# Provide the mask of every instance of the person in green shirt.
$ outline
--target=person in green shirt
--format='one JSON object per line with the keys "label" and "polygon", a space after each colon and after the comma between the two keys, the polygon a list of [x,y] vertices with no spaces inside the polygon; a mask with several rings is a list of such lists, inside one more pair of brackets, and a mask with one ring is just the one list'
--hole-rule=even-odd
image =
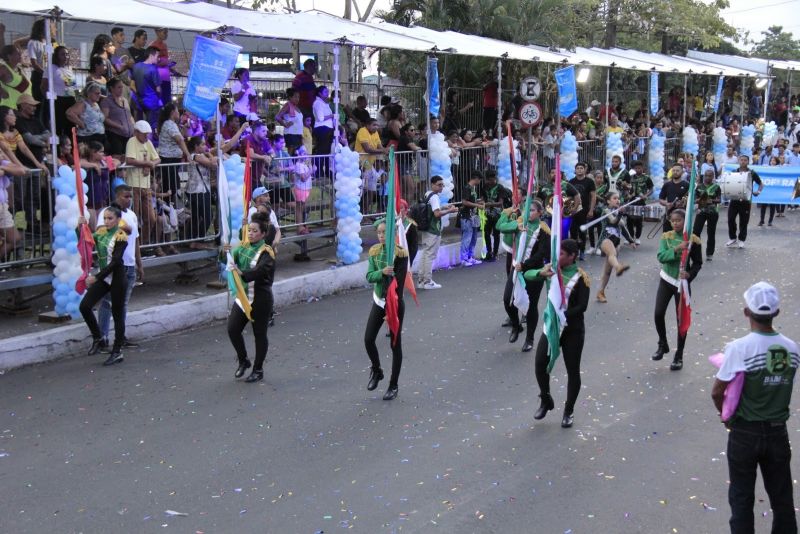
{"label": "person in green shirt", "polygon": [[[124,311],[127,280],[123,257],[124,252],[128,245],[128,237],[120,208],[111,205],[103,211],[104,226],[93,235],[100,268],[98,272],[87,277],[86,281],[88,288],[81,301],[79,309],[92,335],[93,343],[87,354],[96,355],[104,345],[104,339],[93,311],[94,306],[100,302],[106,294],[111,293],[111,307],[115,330],[115,337],[112,350],[103,365],[112,365],[123,360],[121,349],[125,338],[125,322]],[[82,217],[80,223],[86,223]]]}
{"label": "person in green shirt", "polygon": [[708,231],[706,247],[706,260],[711,261],[715,250],[715,240],[716,228],[719,217],[718,207],[721,202],[721,188],[715,181],[714,171],[708,168],[704,173],[702,183],[697,185],[695,198],[698,200],[698,208],[696,212],[693,233],[701,238],[704,226],[708,224]]}
{"label": "person in green shirt", "polygon": [[376,345],[376,340],[386,316],[385,308],[387,291],[393,278],[397,281],[397,289],[399,328],[396,337],[391,340],[392,356],[392,370],[389,386],[383,398],[385,400],[393,400],[398,395],[398,381],[403,359],[401,333],[403,325],[404,311],[403,291],[408,267],[408,252],[397,244],[394,261],[390,266],[385,246],[386,234],[386,224],[382,219],[376,223],[376,232],[379,242],[370,248],[366,278],[373,286],[372,298],[373,302],[364,334],[365,347],[371,363],[371,369],[367,389],[372,392],[384,377],[381,365],[379,352]]}
{"label": "person in green shirt", "polygon": [[[692,234],[689,241],[684,241],[682,235],[686,212],[682,209],[675,209],[670,214],[671,231],[663,233],[659,245],[657,257],[661,265],[660,280],[656,295],[654,318],[656,328],[658,335],[658,348],[651,358],[656,361],[661,360],[665,354],[670,352],[666,334],[665,316],[670,300],[674,299],[677,311],[680,299],[679,287],[681,280],[686,279],[689,284],[689,291],[691,295],[691,283],[699,272],[702,266],[702,243],[696,235]],[[686,337],[679,335],[677,349],[670,370],[682,370],[683,362],[683,355]],[[681,260],[683,251],[689,248],[689,255],[685,268],[681,269]]]}
{"label": "person in green shirt", "polygon": [[491,262],[496,261],[500,245],[500,232],[497,228],[501,213],[507,202],[510,202],[510,192],[504,187],[497,182],[497,175],[495,170],[486,170],[484,178],[484,186],[483,197],[485,202],[486,216],[486,221],[484,227],[484,240],[487,251],[487,254],[484,261]]}

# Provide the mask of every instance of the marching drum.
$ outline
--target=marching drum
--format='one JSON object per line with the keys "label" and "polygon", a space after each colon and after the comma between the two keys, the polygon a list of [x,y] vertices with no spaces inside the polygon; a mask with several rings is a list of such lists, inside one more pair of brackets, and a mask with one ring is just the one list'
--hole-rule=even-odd
{"label": "marching drum", "polygon": [[643,217],[645,213],[645,209],[647,206],[636,205],[625,208],[625,213],[629,215],[634,216]]}
{"label": "marching drum", "polygon": [[661,221],[663,217],[665,210],[664,206],[654,203],[642,207],[644,220],[649,221]]}
{"label": "marching drum", "polygon": [[750,172],[729,172],[723,174],[720,181],[720,188],[723,199],[728,200],[739,200],[750,201],[752,196],[752,177]]}

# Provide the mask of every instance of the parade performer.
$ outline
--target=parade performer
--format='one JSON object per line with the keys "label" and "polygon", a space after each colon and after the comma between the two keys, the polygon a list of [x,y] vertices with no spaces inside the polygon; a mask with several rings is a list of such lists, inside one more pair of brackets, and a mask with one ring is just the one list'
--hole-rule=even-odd
{"label": "parade performer", "polygon": [[[366,278],[369,283],[373,284],[373,302],[367,322],[364,337],[365,347],[371,363],[371,370],[367,388],[370,392],[375,389],[384,377],[376,342],[381,326],[387,317],[387,302],[395,297],[398,324],[395,331],[391,332],[392,368],[389,385],[383,399],[392,400],[398,396],[398,381],[403,359],[401,334],[405,309],[403,298],[403,289],[406,280],[408,264],[408,252],[400,246],[396,246],[393,263],[390,259],[391,252],[386,245],[387,239],[387,225],[385,220],[379,220],[376,224],[376,232],[379,242],[370,248]],[[390,291],[394,292],[396,296],[389,296]],[[394,279],[397,284],[391,284]]]}
{"label": "parade performer", "polygon": [[511,194],[507,189],[498,183],[496,171],[490,169],[485,172],[484,177],[484,184],[483,197],[485,201],[486,215],[486,222],[484,226],[484,241],[487,251],[486,256],[484,261],[491,262],[496,261],[500,245],[500,233],[497,227],[503,209],[506,205],[511,203]]}
{"label": "parade performer", "polygon": [[613,155],[611,161],[611,167],[607,169],[604,176],[604,180],[608,188],[608,192],[621,192],[621,182],[629,182],[629,172],[622,167],[622,158],[618,155]]}
{"label": "parade performer", "polygon": [[707,224],[708,228],[708,233],[706,245],[706,260],[711,261],[715,251],[715,240],[716,228],[719,217],[718,207],[721,202],[721,188],[715,181],[714,169],[707,169],[704,171],[703,182],[697,186],[696,192],[697,204],[697,213],[693,229],[693,233],[699,237],[702,236],[703,227]]}
{"label": "parade performer", "polygon": [[[248,322],[252,321],[252,325],[255,342],[255,359],[252,365],[253,371],[244,381],[251,383],[263,380],[263,366],[268,350],[268,341],[267,330],[273,306],[272,286],[276,267],[275,254],[272,245],[277,231],[270,223],[268,214],[257,212],[252,215],[247,230],[248,242],[236,247],[228,257],[228,269],[237,289],[237,297],[228,317],[227,329],[230,340],[236,352],[239,365],[235,373],[235,378],[241,378],[247,369],[251,367],[242,333]],[[247,284],[253,282],[253,300],[249,301]],[[229,252],[231,246],[225,245],[222,250]]]}
{"label": "parade performer", "polygon": [[[124,311],[127,280],[123,256],[128,244],[128,232],[120,209],[114,206],[110,206],[104,210],[103,219],[104,226],[93,235],[100,269],[96,274],[88,276],[86,280],[88,288],[81,301],[79,309],[93,337],[93,342],[88,354],[96,355],[104,345],[104,340],[92,308],[97,304],[110,292],[111,298],[111,308],[115,331],[115,337],[112,349],[103,365],[110,365],[123,361],[121,349],[125,339],[125,322]],[[79,225],[86,224],[86,219],[80,216]]]}
{"label": "parade performer", "polygon": [[[520,311],[514,303],[515,280],[520,272],[524,273],[529,270],[542,268],[545,263],[549,261],[549,243],[550,229],[545,222],[539,220],[543,211],[543,207],[539,201],[531,201],[529,208],[529,212],[526,223],[523,214],[515,219],[506,218],[507,222],[499,223],[498,228],[503,236],[510,235],[514,243],[513,251],[521,251],[522,262],[514,261],[514,269],[508,274],[503,299],[504,306],[510,322],[511,330],[509,342],[514,344],[523,330],[520,320]],[[524,281],[524,289],[527,294],[528,309],[524,312],[527,329],[525,340],[521,352],[529,352],[533,349],[534,334],[539,315],[538,310],[538,302],[544,283],[543,279],[533,281]]]}
{"label": "parade performer", "polygon": [[607,207],[602,214],[607,216],[602,223],[602,227],[599,247],[606,257],[600,288],[596,297],[598,302],[606,303],[607,299],[604,292],[608,284],[612,269],[620,276],[629,269],[629,265],[620,263],[617,257],[617,253],[620,242],[620,238],[624,236],[627,241],[635,248],[637,246],[625,225],[621,224],[623,217],[621,213],[609,214],[620,206],[620,197],[618,193],[608,193],[606,197]]}
{"label": "parade performer", "polygon": [[[637,206],[645,206],[647,198],[652,194],[654,185],[650,177],[644,173],[644,164],[640,161],[635,161],[631,163],[632,170],[624,181],[627,200],[639,199],[632,205]],[[643,228],[643,216],[628,213],[626,216],[628,232],[635,241],[639,246]]]}
{"label": "parade performer", "polygon": [[[728,208],[728,230],[729,240],[726,244],[726,247],[731,248],[737,247],[742,249],[746,240],[749,221],[752,204],[750,199],[737,199],[730,201]],[[764,185],[758,174],[749,168],[749,157],[745,155],[739,155],[739,167],[736,172],[741,173],[749,173],[752,181],[758,184],[758,189],[751,194],[757,197],[763,189]],[[737,217],[738,219],[738,235],[737,232]]]}
{"label": "parade performer", "polygon": [[[601,170],[596,170],[593,175],[596,187],[596,195],[597,201],[595,205],[594,213],[590,214],[592,220],[601,217],[606,206],[605,202],[605,198],[608,191],[608,187],[604,180],[604,172]],[[588,234],[590,244],[590,248],[588,252],[590,255],[594,253],[598,255],[603,254],[599,246],[602,240],[600,239],[602,229],[602,225],[594,225],[589,227]]]}
{"label": "parade performer", "polygon": [[668,174],[670,181],[664,183],[659,195],[659,202],[665,209],[665,215],[663,221],[663,232],[668,232],[672,230],[670,215],[673,210],[685,208],[689,189],[689,183],[683,179],[684,171],[683,166],[679,163],[675,163]]}
{"label": "parade performer", "polygon": [[412,266],[418,250],[418,244],[419,240],[418,233],[417,224],[409,215],[409,207],[407,201],[402,198],[398,200],[399,208],[399,217],[402,223],[408,247],[408,263],[409,269]]}
{"label": "parade performer", "polygon": [[[679,303],[680,299],[679,288],[686,279],[690,295],[690,285],[699,272],[702,266],[702,257],[701,240],[696,235],[692,235],[690,240],[684,240],[681,234],[685,224],[686,212],[682,209],[674,209],[670,215],[671,231],[663,233],[660,242],[657,257],[661,265],[660,280],[656,295],[654,319],[658,337],[658,347],[651,359],[656,360],[661,360],[665,354],[670,352],[666,333],[665,316],[670,300],[674,299],[676,304],[676,312],[679,312]],[[686,339],[686,335],[681,335],[679,326],[678,344],[670,370],[680,370],[683,365],[683,353]],[[688,249],[688,260],[684,266],[681,265],[683,252]]]}
{"label": "parade performer", "polygon": [[[574,406],[581,388],[580,365],[585,335],[584,314],[587,308],[590,294],[588,274],[577,266],[576,262],[579,252],[578,243],[571,239],[564,239],[560,244],[560,252],[557,262],[564,290],[563,296],[566,304],[563,314],[566,320],[566,325],[560,333],[559,342],[568,376],[567,394],[561,426],[566,429],[572,426]],[[542,419],[556,406],[550,392],[549,380],[552,366],[555,362],[551,357],[550,345],[547,336],[541,336],[537,346],[535,360],[535,372],[540,391],[541,404],[534,415],[534,419]],[[540,269],[533,269],[525,272],[525,280],[538,281],[545,280],[549,291],[556,273],[551,262]]]}

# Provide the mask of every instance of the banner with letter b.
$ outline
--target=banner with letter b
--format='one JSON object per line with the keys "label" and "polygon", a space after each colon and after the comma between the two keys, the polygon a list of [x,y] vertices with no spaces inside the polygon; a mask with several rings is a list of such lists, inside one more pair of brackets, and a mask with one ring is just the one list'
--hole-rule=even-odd
{"label": "banner with letter b", "polygon": [[236,45],[199,36],[195,40],[187,84],[183,101],[184,107],[196,115],[202,120],[210,120],[216,112],[220,94],[228,79],[235,65],[241,47]]}
{"label": "banner with letter b", "polygon": [[575,71],[574,66],[570,66],[557,70],[554,73],[558,88],[558,103],[559,115],[562,117],[568,117],[578,109],[577,93],[576,86]]}

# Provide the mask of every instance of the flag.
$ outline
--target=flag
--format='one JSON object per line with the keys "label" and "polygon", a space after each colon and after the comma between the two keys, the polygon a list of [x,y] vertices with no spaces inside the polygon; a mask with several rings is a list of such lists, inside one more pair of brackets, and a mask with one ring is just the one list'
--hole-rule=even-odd
{"label": "flag", "polygon": [[[687,248],[682,251],[680,267],[681,272],[685,270],[690,253],[695,211],[694,209],[697,168],[696,161],[692,166],[691,179],[690,179],[686,213],[683,231],[683,240],[688,243]],[[677,322],[680,336],[686,336],[691,325],[691,301],[689,290],[688,280],[679,278],[679,291],[680,297],[679,301]]]}
{"label": "flag", "polygon": [[568,117],[577,110],[578,106],[576,85],[575,72],[574,66],[570,66],[556,70],[554,74],[558,90],[558,112],[561,117]]}
{"label": "flag", "polygon": [[[394,147],[389,148],[389,176],[387,186],[388,197],[385,224],[385,250],[387,265],[394,267],[395,251],[397,243],[398,230],[397,223],[397,208],[398,204],[397,195],[397,170],[395,164],[395,154]],[[392,345],[396,344],[400,328],[398,288],[397,278],[393,274],[387,288],[385,302],[385,318],[392,337]]]}
{"label": "flag", "polygon": [[657,115],[659,108],[659,95],[658,88],[659,90],[658,72],[653,71],[650,75],[650,103],[649,101],[651,115]]}
{"label": "flag", "polygon": [[[522,216],[523,224],[523,229],[520,234],[515,259],[515,265],[522,263],[527,246],[529,237],[527,234],[527,223],[529,218],[533,187],[535,180],[535,173],[536,155],[534,151],[531,157],[531,163],[529,177],[527,187],[527,194],[524,208]],[[530,304],[523,273],[513,270],[514,274],[512,300],[513,305],[523,314],[527,314]]]}
{"label": "flag", "polygon": [[219,203],[218,207],[220,224],[221,238],[221,244],[230,244],[231,240],[231,231],[232,225],[230,217],[231,213],[229,194],[230,194],[229,185],[222,158],[220,158],[218,166],[218,177],[217,182]]}
{"label": "flag", "polygon": [[[249,139],[246,142],[246,158],[242,189],[243,191],[243,202],[245,219],[249,219],[247,216],[249,210],[252,184],[251,179],[252,172],[251,163],[251,157]],[[249,237],[247,229],[247,224],[243,224],[241,231],[241,244],[249,244]]]}
{"label": "flag", "polygon": [[240,275],[236,271],[232,269],[233,264],[235,266],[231,252],[227,252],[228,264],[228,285],[230,293],[239,304],[249,321],[252,321],[252,308],[246,291],[245,291],[243,282]]}
{"label": "flag", "polygon": [[724,76],[720,76],[718,81],[716,93],[714,103],[713,109],[715,114],[718,112],[720,103],[721,101],[724,83]]}
{"label": "flag", "polygon": [[548,341],[549,349],[549,362],[546,370],[550,373],[560,352],[560,339],[561,333],[566,324],[565,311],[566,307],[564,286],[559,265],[559,259],[561,247],[562,231],[561,225],[562,215],[562,201],[560,161],[560,154],[556,154],[556,170],[555,185],[553,197],[551,233],[551,266],[554,274],[550,280],[548,291],[547,306],[543,317],[544,333]]}
{"label": "flag", "polygon": [[[82,273],[76,282],[75,291],[80,294],[84,293],[87,290],[86,281],[92,266],[94,248],[95,244],[91,230],[87,222],[83,222],[78,229],[78,242],[77,246],[81,261],[81,265]],[[76,184],[76,198],[78,202],[80,216],[85,218],[84,187],[80,164],[80,160],[79,147],[77,139],[77,132],[75,127],[72,127],[72,134],[73,158]]]}
{"label": "flag", "polygon": [[507,138],[509,146],[509,150],[510,164],[512,176],[512,201],[515,208],[519,206],[520,202],[519,189],[517,173],[513,140],[511,122],[510,120],[506,122],[507,130]]}
{"label": "flag", "polygon": [[427,87],[428,111],[430,116],[438,117],[440,110],[439,82],[438,65],[438,61],[436,57],[427,57]]}

